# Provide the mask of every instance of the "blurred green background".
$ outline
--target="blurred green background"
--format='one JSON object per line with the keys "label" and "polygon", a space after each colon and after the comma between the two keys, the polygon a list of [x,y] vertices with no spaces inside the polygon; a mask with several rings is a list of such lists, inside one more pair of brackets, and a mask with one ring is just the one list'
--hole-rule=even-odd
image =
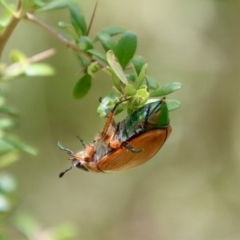
{"label": "blurred green background", "polygon": [[[28,78],[5,84],[4,89],[8,104],[14,106],[20,113],[20,117],[17,121],[16,133],[26,142],[37,148],[39,153],[37,158],[23,153],[21,160],[6,169],[10,173],[14,174],[18,182],[18,196],[20,200],[16,209],[27,212],[37,218],[46,229],[64,223],[72,223],[79,233],[75,239],[130,240],[173,240],[240,240],[240,126],[239,96],[240,82],[240,1],[209,0],[167,1],[159,0],[139,1],[135,0],[123,1],[100,0],[91,33],[93,35],[103,28],[110,25],[119,25],[138,34],[138,54],[143,56],[149,64],[148,74],[158,80],[161,85],[174,81],[183,82],[183,89],[169,97],[180,100],[181,108],[171,113],[172,134],[163,148],[151,161],[140,167],[124,173],[114,174],[98,174],[88,173],[75,169],[59,180],[58,174],[70,166],[67,154],[59,150],[56,145],[58,140],[65,146],[75,151],[81,150],[81,145],[75,136],[80,135],[86,142],[90,142],[103,125],[105,120],[98,117],[96,111],[98,99],[111,91],[111,82],[104,74],[98,74],[94,81],[90,94],[81,101],[73,100],[71,93],[79,67],[73,54],[43,30],[26,21],[21,22],[12,36],[5,50],[4,60],[12,48],[23,50],[29,57],[50,48],[55,48],[58,54],[46,61],[56,69],[56,75],[48,78]],[[58,20],[68,20],[68,11],[56,11],[37,15],[44,21],[56,26]],[[80,2],[89,20],[96,1]],[[25,239],[16,232],[12,232],[12,239]]]}

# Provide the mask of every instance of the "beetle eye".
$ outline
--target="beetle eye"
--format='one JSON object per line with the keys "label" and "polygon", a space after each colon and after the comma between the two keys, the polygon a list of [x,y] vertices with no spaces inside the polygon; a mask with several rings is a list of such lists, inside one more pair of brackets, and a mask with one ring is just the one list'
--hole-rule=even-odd
{"label": "beetle eye", "polygon": [[81,164],[81,162],[79,162],[74,166],[85,171],[90,171],[88,169]]}

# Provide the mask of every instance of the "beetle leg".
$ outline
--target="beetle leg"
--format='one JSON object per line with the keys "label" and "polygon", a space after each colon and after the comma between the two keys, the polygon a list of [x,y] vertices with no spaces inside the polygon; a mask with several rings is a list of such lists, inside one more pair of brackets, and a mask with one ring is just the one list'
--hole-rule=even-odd
{"label": "beetle leg", "polygon": [[86,148],[86,144],[78,135],[77,137],[83,146],[85,148]]}
{"label": "beetle leg", "polygon": [[115,104],[115,105],[112,110],[111,110],[109,114],[106,122],[102,132],[102,136],[105,136],[106,135],[110,125],[111,125],[112,122],[113,124],[114,118],[113,120],[114,113],[116,109],[118,106],[119,105],[124,102],[129,100],[130,99],[125,99],[123,100],[122,100]]}
{"label": "beetle leg", "polygon": [[66,151],[71,157],[73,154],[73,153],[70,149],[66,148],[63,147],[60,143],[59,141],[57,144],[57,145],[61,150]]}
{"label": "beetle leg", "polygon": [[109,141],[109,144],[108,144],[110,148],[115,149],[117,149],[121,147],[122,143],[118,141]]}
{"label": "beetle leg", "polygon": [[123,141],[122,146],[134,153],[138,153],[144,150],[142,149],[136,149],[127,143],[128,142],[124,142]]}

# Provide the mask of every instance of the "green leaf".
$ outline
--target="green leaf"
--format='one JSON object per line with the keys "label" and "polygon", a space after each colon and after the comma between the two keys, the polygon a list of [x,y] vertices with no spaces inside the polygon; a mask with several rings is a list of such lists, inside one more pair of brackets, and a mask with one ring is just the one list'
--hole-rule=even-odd
{"label": "green leaf", "polygon": [[17,116],[18,115],[16,110],[13,108],[6,106],[0,106],[0,113],[4,113],[12,116]]}
{"label": "green leaf", "polygon": [[112,50],[109,50],[107,53],[107,60],[109,65],[118,78],[126,85],[128,84],[128,81],[126,77],[124,72],[123,71],[121,66],[115,56]]}
{"label": "green leaf", "polygon": [[77,44],[78,44],[79,48],[84,51],[86,51],[90,49],[93,49],[93,45],[92,41],[89,37],[85,36],[82,36],[79,40]]}
{"label": "green leaf", "polygon": [[62,28],[68,28],[73,26],[69,23],[65,23],[67,22],[60,21],[59,23],[58,21],[58,26]]}
{"label": "green leaf", "polygon": [[0,139],[0,153],[6,153],[14,150],[16,149],[12,146],[13,145],[5,140],[6,139],[0,138]]}
{"label": "green leaf", "polygon": [[34,4],[39,7],[39,8],[44,6],[46,4],[45,1],[46,0],[33,0]]}
{"label": "green leaf", "polygon": [[77,229],[71,225],[61,225],[56,228],[56,227],[52,229],[51,229],[53,238],[51,239],[62,240],[76,239],[77,231]]}
{"label": "green leaf", "polygon": [[86,74],[82,76],[76,83],[73,89],[73,94],[74,98],[79,99],[84,97],[89,91],[91,87],[92,77],[88,74]]}
{"label": "green leaf", "polygon": [[136,74],[134,73],[126,73],[125,75],[129,82],[134,83],[136,80]]}
{"label": "green leaf", "polygon": [[15,63],[18,62],[25,62],[27,58],[25,54],[22,52],[18,50],[12,50],[10,53],[10,57],[11,61]]}
{"label": "green leaf", "polygon": [[79,5],[80,4],[69,4],[69,8],[70,12],[71,22],[74,28],[77,35],[80,36],[86,35],[87,31],[87,27],[84,15],[82,10]]}
{"label": "green leaf", "polygon": [[136,98],[138,107],[144,105],[148,99],[149,97],[149,92],[148,94],[147,89],[142,88],[138,90],[137,89],[137,94],[138,98]]}
{"label": "green leaf", "polygon": [[7,196],[5,196],[2,194],[0,194],[0,212],[6,212],[10,210],[10,203],[6,197]]}
{"label": "green leaf", "polygon": [[0,129],[8,129],[14,126],[14,124],[12,120],[8,118],[0,118]]}
{"label": "green leaf", "polygon": [[144,59],[142,58],[144,57],[138,56],[134,56],[132,60],[132,62],[134,66],[135,72],[136,70],[137,75],[139,75],[142,69],[143,65],[147,64],[146,63]]}
{"label": "green leaf", "polygon": [[84,69],[87,65],[88,64],[82,56],[78,54],[75,54],[75,56],[76,56],[79,63]]}
{"label": "green leaf", "polygon": [[15,191],[16,189],[17,184],[15,179],[9,174],[5,173],[1,173],[0,176],[0,192],[5,193],[11,193]]}
{"label": "green leaf", "polygon": [[105,63],[107,63],[107,60],[105,55],[104,55],[100,52],[94,49],[90,49],[86,51],[99,59]]}
{"label": "green leaf", "polygon": [[131,32],[127,31],[129,32],[125,32],[120,38],[115,48],[114,49],[114,53],[123,69],[126,67],[129,62],[133,57],[135,53],[137,46],[137,38],[135,34]]}
{"label": "green leaf", "polygon": [[168,110],[171,111],[172,111],[180,107],[180,102],[177,100],[172,100],[169,99],[165,100],[167,104]]}
{"label": "green leaf", "polygon": [[4,140],[8,143],[11,144],[14,148],[22,151],[32,155],[36,155],[37,153],[35,149],[19,140],[12,136],[8,136],[7,138],[6,136]]}
{"label": "green leaf", "polygon": [[146,78],[146,70],[148,65],[147,63],[143,65],[138,77],[136,81],[136,85],[135,83],[136,88],[139,88],[142,84],[143,82]]}
{"label": "green leaf", "polygon": [[124,89],[124,93],[128,96],[132,96],[136,94],[137,90],[132,86],[134,85],[128,84],[127,84]]}
{"label": "green leaf", "polygon": [[[109,113],[114,107],[116,103],[117,101],[118,103],[118,95],[116,93],[112,93],[102,98],[99,106],[97,110],[97,114],[98,113],[100,117],[107,117]],[[122,111],[124,109],[120,106],[118,106],[118,107],[114,113],[115,115]]]}
{"label": "green leaf", "polygon": [[150,89],[154,90],[159,88],[159,84],[156,82],[156,80],[151,77],[147,76],[146,75],[147,81],[147,83],[145,80],[145,84],[149,86],[149,90]]}
{"label": "green leaf", "polygon": [[11,151],[4,154],[1,154],[0,159],[0,169],[2,169],[10,165],[18,160],[19,160],[19,151],[17,151],[11,150]]}
{"label": "green leaf", "polygon": [[[7,27],[11,20],[13,15],[12,14],[10,11],[5,8],[4,9],[1,14],[0,19],[0,32]],[[14,5],[9,4],[8,6],[11,10],[12,11],[14,12]]]}
{"label": "green leaf", "polygon": [[5,0],[0,0],[0,4],[3,5],[3,6],[7,12],[8,11],[10,14],[11,12],[11,15],[17,18],[19,17],[19,15],[16,11],[15,13],[15,6],[12,5],[14,4],[9,4],[4,1]]}
{"label": "green leaf", "polygon": [[94,75],[100,68],[99,64],[97,63],[99,62],[91,62],[87,68],[87,73],[92,77],[94,77]]}
{"label": "green leaf", "polygon": [[27,13],[25,12],[34,12],[35,9],[39,7],[37,6],[36,6],[33,0],[21,0],[21,9],[20,13],[22,17],[23,16]]}
{"label": "green leaf", "polygon": [[157,90],[153,91],[150,95],[150,97],[159,97],[167,95],[181,88],[182,86],[183,85],[179,82],[173,82],[168,84],[167,84],[163,87]]}
{"label": "green leaf", "polygon": [[37,232],[40,232],[41,228],[38,222],[33,218],[29,215],[24,213],[17,213],[19,214],[15,215],[14,222],[15,227],[22,233],[28,238],[26,239],[33,239]]}
{"label": "green leaf", "polygon": [[77,5],[77,1],[75,0],[53,0],[43,6],[42,8],[38,9],[38,12],[48,11],[61,9],[64,8],[68,7],[70,5],[68,4],[76,3]]}
{"label": "green leaf", "polygon": [[42,63],[33,63],[35,64],[31,64],[27,66],[25,72],[26,76],[50,76],[54,74],[54,69],[50,66],[48,64]]}
{"label": "green leaf", "polygon": [[115,41],[112,38],[109,34],[102,32],[100,32],[97,36],[103,47],[106,52],[109,50],[115,49],[114,48],[116,45]]}
{"label": "green leaf", "polygon": [[104,70],[102,71],[108,74],[112,77],[113,85],[114,85],[113,88],[116,93],[120,95],[122,95],[122,92],[121,83],[119,79],[112,69],[108,67],[101,69]]}
{"label": "green leaf", "polygon": [[107,34],[111,36],[114,36],[125,32],[126,30],[124,28],[117,26],[113,26],[105,28],[104,29],[100,31],[94,39],[94,42],[98,40],[99,40],[98,35],[101,35],[103,33]]}

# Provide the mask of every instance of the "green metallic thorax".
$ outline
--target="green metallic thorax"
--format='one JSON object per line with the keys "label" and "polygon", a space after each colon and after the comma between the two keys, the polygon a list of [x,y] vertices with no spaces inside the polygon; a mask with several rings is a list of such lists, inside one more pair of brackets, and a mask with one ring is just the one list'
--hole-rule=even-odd
{"label": "green metallic thorax", "polygon": [[168,127],[169,123],[169,119],[167,106],[165,102],[166,101],[161,100],[156,102],[150,103],[139,109],[127,117],[116,125],[116,132],[114,140],[117,141],[123,142],[128,141],[133,138],[147,131],[154,129],[164,129]]}

